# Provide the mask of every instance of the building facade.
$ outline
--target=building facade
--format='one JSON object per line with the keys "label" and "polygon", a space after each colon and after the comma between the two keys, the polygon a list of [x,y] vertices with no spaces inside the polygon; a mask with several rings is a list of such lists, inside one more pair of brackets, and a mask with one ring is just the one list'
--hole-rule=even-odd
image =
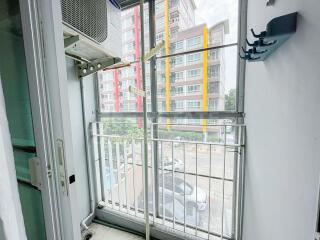
{"label": "building facade", "polygon": [[[225,80],[224,67],[224,54],[222,49],[203,51],[166,58],[157,59],[156,69],[158,112],[169,111],[181,112],[186,111],[224,111],[224,99],[225,93],[224,84]],[[195,4],[193,0],[158,0],[155,7],[156,16],[156,44],[165,41],[165,46],[159,55],[165,55],[216,46],[223,45],[225,35],[228,31],[228,21],[211,26],[204,24],[195,25]],[[122,12],[122,44],[123,60],[133,63],[128,67],[100,72],[99,76],[100,84],[100,100],[102,112],[125,112],[142,111],[142,98],[129,92],[129,86],[142,87],[141,65],[137,60],[140,59],[140,37],[139,6]],[[145,50],[149,50],[148,12],[146,4],[145,9]],[[150,97],[150,68],[146,62],[146,75],[147,93]],[[173,122],[186,124],[191,123],[200,125],[200,120],[193,120],[177,119]],[[149,96],[147,107],[150,112],[151,105]]]}

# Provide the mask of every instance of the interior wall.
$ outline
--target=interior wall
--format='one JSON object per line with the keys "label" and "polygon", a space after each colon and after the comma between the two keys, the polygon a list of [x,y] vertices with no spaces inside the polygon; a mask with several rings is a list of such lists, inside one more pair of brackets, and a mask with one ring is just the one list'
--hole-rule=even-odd
{"label": "interior wall", "polygon": [[96,118],[94,89],[94,76],[92,75],[85,77],[84,82],[84,100],[85,104],[84,108],[85,118],[85,124],[83,118],[82,111],[81,90],[80,81],[76,73],[76,69],[73,60],[66,57],[68,82],[69,102],[71,113],[71,127],[73,147],[75,168],[75,175],[78,198],[79,214],[81,220],[88,216],[90,210],[89,187],[88,183],[87,160],[87,155],[85,147],[85,139],[84,128],[87,132],[89,136],[89,123],[95,121]]}
{"label": "interior wall", "polygon": [[314,240],[314,235],[319,186],[320,154],[320,42],[320,0],[276,0],[274,6],[266,7],[266,1],[248,0],[248,35],[252,35],[249,31],[251,27],[257,32],[264,30],[267,22],[274,17],[296,11],[299,13],[297,32],[264,62],[247,63],[246,68],[245,106],[247,131],[247,152],[246,160],[243,240],[282,240],[286,239],[295,240]]}

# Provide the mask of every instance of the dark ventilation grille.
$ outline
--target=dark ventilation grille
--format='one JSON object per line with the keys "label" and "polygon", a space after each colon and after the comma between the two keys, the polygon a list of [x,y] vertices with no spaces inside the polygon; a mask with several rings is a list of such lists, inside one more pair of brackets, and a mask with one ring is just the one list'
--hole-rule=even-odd
{"label": "dark ventilation grille", "polygon": [[82,33],[96,41],[101,43],[106,40],[107,36],[107,9],[106,0],[61,0],[62,16],[64,22],[72,27],[76,30]]}

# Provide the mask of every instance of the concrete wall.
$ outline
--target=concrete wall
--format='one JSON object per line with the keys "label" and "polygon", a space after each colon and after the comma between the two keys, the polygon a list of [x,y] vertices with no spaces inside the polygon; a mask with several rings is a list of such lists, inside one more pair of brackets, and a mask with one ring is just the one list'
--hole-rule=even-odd
{"label": "concrete wall", "polygon": [[316,221],[316,214],[319,185],[320,155],[320,16],[320,0],[277,0],[274,7],[266,7],[266,1],[248,0],[248,29],[253,28],[258,32],[264,30],[266,24],[271,18],[296,11],[300,13],[297,33],[264,62],[252,63],[247,63],[246,72],[246,93],[245,105],[247,132],[247,150],[246,169],[244,222],[243,240],[313,240]]}
{"label": "concrete wall", "polygon": [[68,83],[69,102],[71,114],[71,127],[73,147],[74,157],[74,165],[78,198],[79,214],[81,220],[88,216],[90,209],[89,191],[86,154],[84,128],[88,131],[89,123],[96,120],[95,108],[94,85],[94,76],[89,76],[84,79],[85,118],[86,122],[84,124],[82,113],[81,90],[80,82],[75,71],[74,61],[68,58],[66,58],[67,67]]}

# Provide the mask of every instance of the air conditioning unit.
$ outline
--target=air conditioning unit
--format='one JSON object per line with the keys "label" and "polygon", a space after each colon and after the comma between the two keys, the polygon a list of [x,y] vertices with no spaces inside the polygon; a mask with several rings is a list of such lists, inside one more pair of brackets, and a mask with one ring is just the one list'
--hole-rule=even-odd
{"label": "air conditioning unit", "polygon": [[96,61],[100,59],[107,59],[111,58],[118,59],[121,57],[121,45],[122,41],[121,36],[121,9],[108,0],[61,0],[61,4],[63,25],[63,30],[65,42],[65,51],[67,55],[90,62]]}

